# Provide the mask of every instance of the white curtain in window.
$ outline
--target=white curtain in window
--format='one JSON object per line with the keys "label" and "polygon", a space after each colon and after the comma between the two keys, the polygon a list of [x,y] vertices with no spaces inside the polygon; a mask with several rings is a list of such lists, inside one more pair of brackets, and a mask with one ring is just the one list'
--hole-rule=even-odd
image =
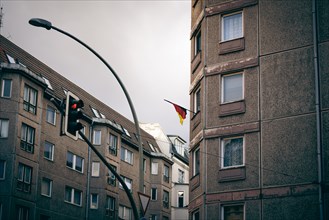
{"label": "white curtain in window", "polygon": [[1,119],[0,122],[0,136],[1,138],[8,137],[8,136],[9,120],[5,120]]}
{"label": "white curtain in window", "polygon": [[242,78],[243,80],[242,74],[233,74],[235,75],[224,76],[223,81],[224,79],[223,86],[223,102],[229,102],[241,100],[243,97],[243,88]]}
{"label": "white curtain in window", "polygon": [[244,164],[243,163],[243,138],[238,138],[234,139],[226,140],[224,143],[224,167],[235,166]]}
{"label": "white curtain in window", "polygon": [[223,17],[223,40],[225,41],[234,39],[242,37],[242,13],[239,13],[235,14]]}

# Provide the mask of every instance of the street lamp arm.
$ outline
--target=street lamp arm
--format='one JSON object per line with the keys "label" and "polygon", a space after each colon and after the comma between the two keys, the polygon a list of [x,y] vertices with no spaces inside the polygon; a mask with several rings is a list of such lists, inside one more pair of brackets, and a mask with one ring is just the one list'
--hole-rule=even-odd
{"label": "street lamp arm", "polygon": [[111,66],[106,62],[104,58],[99,55],[96,51],[79,39],[71,34],[52,25],[52,23],[46,20],[39,18],[33,18],[29,20],[30,24],[37,27],[42,27],[48,30],[53,29],[71,38],[76,41],[82,45],[86,48],[102,61],[105,66],[109,69],[116,79],[121,87],[126,97],[132,113],[136,129],[136,133],[138,137],[139,151],[139,156],[140,160],[139,165],[139,191],[143,193],[144,183],[143,161],[143,150],[141,138],[140,128],[139,123],[135,109],[131,99],[123,83],[117,74]]}

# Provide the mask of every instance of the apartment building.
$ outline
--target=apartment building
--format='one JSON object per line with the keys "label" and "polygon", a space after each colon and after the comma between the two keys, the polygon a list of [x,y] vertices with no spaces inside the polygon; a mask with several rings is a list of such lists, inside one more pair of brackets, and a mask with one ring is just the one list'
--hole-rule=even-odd
{"label": "apartment building", "polygon": [[192,0],[191,17],[191,50],[190,105],[196,114],[190,117],[190,182],[189,215],[192,220],[205,219],[241,220],[246,219],[286,220],[297,219],[329,219],[329,196],[328,192],[329,180],[329,129],[328,125],[329,113],[329,59],[329,30],[328,26],[329,12],[329,1],[313,0],[290,1],[260,0]]}
{"label": "apartment building", "polygon": [[145,131],[141,130],[144,158],[139,158],[139,146],[134,124],[129,120],[58,73],[4,37],[0,35],[0,165],[0,219],[38,219],[42,220],[57,219],[134,219],[133,215],[132,206],[122,186],[116,178],[81,138],[76,141],[62,134],[62,116],[51,99],[59,103],[66,97],[67,91],[71,91],[84,101],[84,109],[83,132],[123,179],[132,194],[137,207],[141,207],[138,195],[139,185],[139,161],[143,159],[144,175],[144,194],[151,196],[151,189],[156,188],[161,202],[147,211],[144,216],[151,219],[170,219],[171,214],[170,201],[171,183],[160,176],[152,175],[151,170],[151,165],[155,160],[160,164],[158,172],[153,168],[152,172],[162,173],[160,167],[167,167],[167,176],[171,175],[172,160],[162,155],[155,139]]}
{"label": "apartment building", "polygon": [[[171,219],[176,220],[185,220],[189,218],[188,215],[189,189],[189,170],[188,149],[186,146],[186,141],[180,137],[176,135],[166,135],[162,128],[160,124],[156,123],[140,123],[141,128],[150,134],[154,137],[162,153],[172,160],[172,175],[168,179],[171,183]],[[152,193],[151,202],[158,200]],[[165,172],[164,173],[164,179],[165,177]]]}

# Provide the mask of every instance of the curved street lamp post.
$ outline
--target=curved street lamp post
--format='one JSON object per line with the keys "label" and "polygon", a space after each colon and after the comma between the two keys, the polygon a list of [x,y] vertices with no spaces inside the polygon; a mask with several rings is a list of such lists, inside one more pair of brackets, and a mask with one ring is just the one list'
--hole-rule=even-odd
{"label": "curved street lamp post", "polygon": [[[128,101],[133,117],[136,128],[136,132],[138,137],[139,151],[139,159],[140,157],[139,166],[139,192],[143,192],[144,181],[143,162],[143,150],[138,119],[133,104],[129,95],[124,85],[119,77],[114,70],[99,54],[86,44],[74,36],[54,26],[48,21],[43,19],[37,18],[33,18],[29,20],[29,24],[34,25],[32,26],[40,27],[44,28],[48,30],[53,29],[73,39],[85,47],[101,60],[111,72],[114,76],[120,85]],[[97,155],[111,171],[118,179],[122,186],[123,185],[129,199],[131,203],[135,219],[138,220],[139,218],[138,212],[134,201],[131,193],[123,180],[114,170],[110,165],[97,150],[96,148],[91,147]],[[85,139],[89,145],[89,140]],[[79,132],[80,136],[83,133]],[[141,213],[143,212],[141,206]]]}

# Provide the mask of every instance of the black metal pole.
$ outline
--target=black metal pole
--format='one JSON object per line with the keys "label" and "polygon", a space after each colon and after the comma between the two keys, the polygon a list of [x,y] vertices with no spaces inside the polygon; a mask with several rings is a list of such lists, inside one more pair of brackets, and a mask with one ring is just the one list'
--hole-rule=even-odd
{"label": "black metal pole", "polygon": [[121,177],[113,168],[107,161],[103,156],[93,145],[83,133],[79,130],[79,134],[88,145],[93,151],[101,160],[107,167],[116,177],[123,187],[127,195],[129,200],[131,203],[134,215],[135,220],[139,220],[139,217],[137,208],[134,200],[130,190],[125,183]]}

